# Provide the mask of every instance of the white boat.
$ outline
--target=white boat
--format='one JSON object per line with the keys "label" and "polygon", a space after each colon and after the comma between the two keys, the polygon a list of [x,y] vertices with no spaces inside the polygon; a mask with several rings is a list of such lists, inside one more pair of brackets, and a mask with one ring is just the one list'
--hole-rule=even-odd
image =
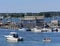
{"label": "white boat", "polygon": [[31,29],[27,28],[22,28],[17,30],[21,31],[31,31]]}
{"label": "white boat", "polygon": [[41,32],[41,29],[33,28],[30,30],[33,32]]}
{"label": "white boat", "polygon": [[23,38],[18,36],[19,35],[15,32],[10,32],[10,34],[9,35],[5,35],[6,39],[10,41],[23,41]]}
{"label": "white boat", "polygon": [[51,38],[45,38],[44,37],[43,42],[51,42]]}
{"label": "white boat", "polygon": [[43,28],[42,27],[41,32],[51,32],[51,28]]}
{"label": "white boat", "polygon": [[17,30],[21,31],[26,31],[26,29],[24,28],[22,28]]}

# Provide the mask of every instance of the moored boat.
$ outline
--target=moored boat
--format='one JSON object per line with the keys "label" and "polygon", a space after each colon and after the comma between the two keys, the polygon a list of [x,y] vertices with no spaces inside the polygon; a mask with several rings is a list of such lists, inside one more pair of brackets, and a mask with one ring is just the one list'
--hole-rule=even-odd
{"label": "moored boat", "polygon": [[51,42],[51,38],[45,38],[44,37],[43,42]]}

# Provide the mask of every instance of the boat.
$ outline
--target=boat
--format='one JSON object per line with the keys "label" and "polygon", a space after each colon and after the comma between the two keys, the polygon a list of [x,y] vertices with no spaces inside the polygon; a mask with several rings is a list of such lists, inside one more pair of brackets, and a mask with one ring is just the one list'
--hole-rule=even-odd
{"label": "boat", "polygon": [[17,33],[15,32],[10,32],[10,34],[9,35],[5,35],[6,39],[10,41],[23,41],[23,37],[19,37]]}
{"label": "boat", "polygon": [[26,31],[26,29],[24,28],[22,28],[17,30],[21,31]]}
{"label": "boat", "polygon": [[31,31],[31,29],[29,28],[22,28],[17,30],[21,31]]}
{"label": "boat", "polygon": [[58,32],[60,30],[57,28],[52,28],[52,32]]}
{"label": "boat", "polygon": [[51,42],[51,38],[45,38],[44,37],[43,42]]}
{"label": "boat", "polygon": [[41,32],[51,32],[51,29],[49,28],[43,28],[42,27]]}
{"label": "boat", "polygon": [[33,28],[30,30],[33,32],[41,32],[41,29]]}

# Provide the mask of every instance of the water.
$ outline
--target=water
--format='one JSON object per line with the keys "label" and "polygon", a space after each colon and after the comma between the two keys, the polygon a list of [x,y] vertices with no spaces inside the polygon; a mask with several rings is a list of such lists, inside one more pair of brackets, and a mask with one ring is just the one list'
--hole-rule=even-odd
{"label": "water", "polygon": [[[59,32],[57,33],[53,32],[55,33],[51,32],[53,33],[40,33],[28,32],[24,32],[16,30],[17,34],[18,32],[19,36],[22,36],[24,39],[24,41],[18,42],[11,42],[7,41],[5,37],[4,36],[4,35],[8,35],[11,31],[15,31],[15,30],[10,30],[0,29],[0,46],[60,46],[60,33]],[[41,41],[44,40],[42,39],[46,37],[50,37],[51,38],[51,42],[45,42]]]}

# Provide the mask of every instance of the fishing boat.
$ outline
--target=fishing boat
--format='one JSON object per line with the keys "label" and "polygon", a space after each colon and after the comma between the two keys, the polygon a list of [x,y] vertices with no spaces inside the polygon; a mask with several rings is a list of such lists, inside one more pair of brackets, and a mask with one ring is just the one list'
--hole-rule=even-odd
{"label": "fishing boat", "polygon": [[6,39],[10,41],[23,41],[23,37],[19,37],[17,33],[15,32],[10,32],[10,34],[9,35],[5,35]]}

